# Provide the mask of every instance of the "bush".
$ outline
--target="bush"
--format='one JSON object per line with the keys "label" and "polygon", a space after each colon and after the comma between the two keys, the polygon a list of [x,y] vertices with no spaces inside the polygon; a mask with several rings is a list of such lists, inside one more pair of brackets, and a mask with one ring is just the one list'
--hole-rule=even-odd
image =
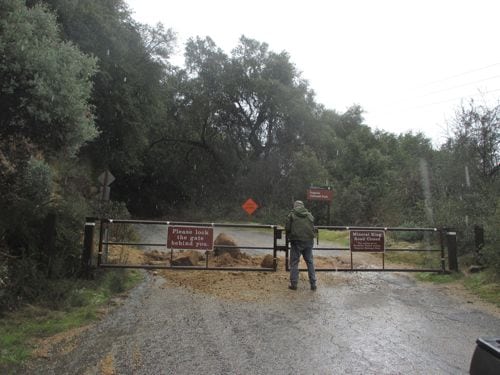
{"label": "bush", "polygon": [[[390,231],[390,237],[396,241],[416,242],[423,241],[425,234],[425,232],[419,231]],[[420,226],[415,223],[411,222],[406,222],[401,225],[401,227],[406,228],[416,228]]]}
{"label": "bush", "polygon": [[126,284],[126,273],[122,270],[114,270],[109,276],[108,280],[107,281],[107,286],[110,291],[114,294],[123,293],[126,289],[125,282]]}
{"label": "bush", "polygon": [[500,224],[500,198],[497,202],[497,208],[495,214],[485,227],[485,240],[486,244],[482,250],[486,263],[490,268],[497,279],[500,279],[500,230],[499,232]]}

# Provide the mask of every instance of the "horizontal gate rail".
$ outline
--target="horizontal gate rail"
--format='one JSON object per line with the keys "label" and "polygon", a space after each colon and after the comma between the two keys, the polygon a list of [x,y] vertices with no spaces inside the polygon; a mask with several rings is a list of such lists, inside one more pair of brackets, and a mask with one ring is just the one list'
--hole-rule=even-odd
{"label": "horizontal gate rail", "polygon": [[161,225],[184,226],[211,227],[228,227],[251,228],[255,228],[272,229],[279,226],[275,225],[255,224],[239,224],[217,223],[213,222],[209,223],[205,222],[196,222],[174,221],[165,221],[143,220],[119,219],[101,219],[102,222],[107,223],[132,224],[144,224],[148,225],[155,224]]}
{"label": "horizontal gate rail", "polygon": [[[97,261],[97,265],[102,268],[131,268],[154,269],[189,270],[208,270],[231,271],[242,271],[275,272],[277,268],[277,257],[276,253],[278,247],[276,242],[277,232],[280,232],[277,225],[249,224],[238,224],[174,221],[144,220],[116,219],[103,218],[105,219],[100,219],[101,225],[99,240],[99,248]],[[213,245],[219,249],[232,249],[273,251],[273,267],[251,267],[209,266],[209,255],[213,254],[213,250],[193,249],[184,249],[200,252],[205,250],[205,266],[172,265],[171,262],[173,258],[173,250],[167,246],[167,236],[165,236],[165,241],[161,243],[155,242],[114,241],[109,239],[111,229],[114,224],[129,224],[171,226],[183,226],[207,228],[229,228],[252,229],[265,229],[272,230],[273,235],[270,241],[274,238],[274,242],[267,246],[249,246]],[[168,260],[165,258],[165,264],[123,264],[107,263],[108,246],[147,246],[151,248],[162,248],[168,251],[163,252],[166,256],[170,255],[170,265],[166,264]]]}
{"label": "horizontal gate rail", "polygon": [[275,272],[274,268],[240,267],[215,267],[193,266],[183,266],[149,265],[134,265],[114,264],[104,263],[98,267],[105,268],[110,268],[133,269],[157,269],[180,270],[192,270],[197,271],[204,270],[221,271],[256,272]]}
{"label": "horizontal gate rail", "polygon": [[[439,248],[420,249],[402,248],[393,248],[384,246],[383,252],[379,252],[361,251],[364,253],[381,254],[382,260],[382,268],[377,268],[373,267],[365,268],[354,267],[353,256],[353,252],[350,247],[321,247],[317,246],[313,248],[313,252],[318,251],[350,251],[350,267],[320,268],[315,268],[315,272],[435,272],[442,273],[446,272],[445,267],[444,244],[443,238],[445,230],[444,229],[429,227],[416,228],[394,227],[378,227],[356,226],[321,226],[314,226],[317,234],[316,245],[319,245],[319,230],[340,231],[371,231],[396,232],[426,232],[438,235]],[[440,261],[440,268],[434,268],[428,267],[424,268],[409,268],[395,267],[389,268],[385,266],[385,259],[386,253],[398,253],[396,252],[417,253],[440,253],[440,258],[435,260]],[[286,255],[286,270],[290,271],[288,252]],[[307,268],[300,268],[299,271],[306,272]]]}
{"label": "horizontal gate rail", "polygon": [[403,231],[407,232],[418,231],[438,232],[441,230],[438,228],[421,228],[389,227],[376,227],[354,226],[315,226],[316,229],[337,230],[337,231],[346,230],[371,230],[394,231]]}
{"label": "horizontal gate rail", "polygon": [[[285,260],[286,270],[289,271],[289,242],[286,237],[278,244],[284,229],[278,225],[250,224],[240,224],[155,220],[107,219],[87,218],[82,264],[85,269],[89,269],[92,264],[91,255],[93,251],[93,234],[96,223],[100,223],[100,230],[98,240],[97,266],[104,268],[132,268],[155,269],[188,270],[250,271],[267,272],[277,270],[277,252],[282,250],[285,254]],[[312,251],[338,252],[345,257],[345,252],[350,252],[350,263],[341,267],[316,268],[316,272],[438,272],[445,273],[445,236],[448,249],[448,260],[451,269],[453,253],[450,249],[456,234],[444,228],[431,228],[427,227],[417,228],[393,227],[341,226],[322,226],[314,226],[318,234],[316,246]],[[268,250],[273,256],[273,267],[243,267],[237,266],[231,267],[223,264],[219,267],[209,265],[210,256],[214,256],[214,250],[198,249],[183,249],[199,252],[205,251],[205,259],[200,259],[200,265],[172,265],[174,249],[167,246],[167,229],[165,229],[165,241],[159,242],[157,237],[153,242],[140,241],[134,242],[126,237],[122,237],[110,234],[117,224],[122,224],[126,231],[128,224],[133,225],[185,226],[207,228],[236,228],[245,230],[260,229],[271,230],[273,235],[269,237],[270,242],[269,246],[240,245],[214,245],[215,248],[221,249],[261,250],[264,255]],[[398,232],[419,232],[430,233],[433,237],[428,243],[430,248],[416,248],[390,247],[384,242],[383,251],[378,250],[373,252],[363,250],[358,252],[379,254],[378,259],[382,260],[382,268],[376,268],[371,265],[364,265],[364,269],[354,264],[353,257],[354,250],[349,247],[333,245],[323,247],[319,246],[319,230],[336,231],[369,231]],[[156,248],[163,249],[161,257],[155,259],[159,264],[124,264],[108,262],[109,248],[113,246],[148,247],[150,251]],[[385,265],[386,255],[400,252],[411,253],[430,253],[429,260],[434,253],[439,258],[432,261],[440,261],[440,267],[411,268],[397,267],[387,268]],[[123,259],[115,251],[115,259]],[[125,253],[129,250],[123,248],[119,250]],[[181,253],[183,248],[174,247]],[[298,269],[303,272],[307,269]],[[159,228],[159,234],[163,230]],[[159,254],[155,251],[154,255]]]}

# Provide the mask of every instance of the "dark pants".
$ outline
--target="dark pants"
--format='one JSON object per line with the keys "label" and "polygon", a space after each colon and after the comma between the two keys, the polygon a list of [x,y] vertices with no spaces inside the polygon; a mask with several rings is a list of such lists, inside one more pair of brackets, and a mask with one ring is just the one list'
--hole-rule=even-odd
{"label": "dark pants", "polygon": [[300,256],[302,255],[307,266],[309,281],[311,285],[316,285],[316,278],[312,251],[314,243],[313,240],[307,241],[303,241],[291,240],[290,263],[290,285],[296,286],[298,282],[299,275],[298,264],[299,266]]}

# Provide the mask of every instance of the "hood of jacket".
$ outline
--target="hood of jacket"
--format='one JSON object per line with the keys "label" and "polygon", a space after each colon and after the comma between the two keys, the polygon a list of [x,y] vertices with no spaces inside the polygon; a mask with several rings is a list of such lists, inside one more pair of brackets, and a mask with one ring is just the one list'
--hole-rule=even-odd
{"label": "hood of jacket", "polygon": [[293,214],[299,217],[308,217],[311,221],[315,221],[314,220],[312,216],[308,210],[303,206],[299,206],[292,209]]}

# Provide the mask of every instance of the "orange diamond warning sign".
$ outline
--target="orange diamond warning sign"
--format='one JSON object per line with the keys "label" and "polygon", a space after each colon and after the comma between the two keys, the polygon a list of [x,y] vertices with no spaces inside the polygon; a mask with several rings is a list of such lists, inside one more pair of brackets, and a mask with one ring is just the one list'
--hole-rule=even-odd
{"label": "orange diamond warning sign", "polygon": [[253,199],[249,198],[242,206],[243,209],[250,215],[259,207],[258,205]]}

